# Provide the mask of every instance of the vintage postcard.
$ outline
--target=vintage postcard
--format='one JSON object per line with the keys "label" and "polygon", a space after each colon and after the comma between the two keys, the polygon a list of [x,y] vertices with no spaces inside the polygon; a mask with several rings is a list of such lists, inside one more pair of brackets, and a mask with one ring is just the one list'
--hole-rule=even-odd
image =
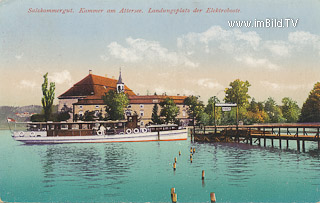
{"label": "vintage postcard", "polygon": [[90,0],[44,1],[0,0],[0,196],[0,202],[320,202],[320,194],[320,0],[305,1],[201,0],[150,0]]}

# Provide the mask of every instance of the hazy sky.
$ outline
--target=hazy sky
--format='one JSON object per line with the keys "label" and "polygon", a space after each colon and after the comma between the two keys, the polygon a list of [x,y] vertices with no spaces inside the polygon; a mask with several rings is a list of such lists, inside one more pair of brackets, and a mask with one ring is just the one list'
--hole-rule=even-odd
{"label": "hazy sky", "polygon": [[[236,79],[246,80],[250,82],[249,94],[258,101],[263,101],[271,96],[280,104],[282,97],[291,97],[301,105],[307,97],[314,84],[320,80],[320,1],[257,1],[225,1],[199,0],[167,1],[97,0],[85,1],[77,0],[71,1],[63,0],[47,1],[0,0],[0,105],[18,105],[41,104],[41,86],[44,73],[49,72],[49,80],[56,82],[56,97],[61,94],[88,74],[88,70],[92,69],[94,74],[117,78],[121,65],[124,83],[136,93],[144,94],[156,92],[160,94],[165,92],[170,95],[200,95],[205,102],[210,96],[224,97],[224,89],[228,87],[230,82]],[[229,28],[228,20],[263,20],[280,21],[284,22],[290,22],[289,27],[279,27],[259,28],[255,27]],[[189,9],[190,13],[147,13],[151,9]],[[28,10],[41,9],[72,9],[73,13],[35,13]],[[240,13],[206,13],[207,8],[230,9],[239,9]],[[79,13],[81,8],[90,9],[104,9],[103,14]],[[141,9],[144,13],[118,13],[122,9]],[[194,8],[202,9],[202,13],[194,13]],[[107,13],[108,9],[114,9],[117,13]],[[297,22],[295,28],[291,22]]]}

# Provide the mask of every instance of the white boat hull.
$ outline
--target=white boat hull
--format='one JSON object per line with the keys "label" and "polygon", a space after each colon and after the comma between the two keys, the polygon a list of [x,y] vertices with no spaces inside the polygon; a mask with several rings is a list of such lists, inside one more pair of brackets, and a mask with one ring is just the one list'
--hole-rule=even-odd
{"label": "white boat hull", "polygon": [[41,136],[37,137],[25,136],[13,136],[14,140],[29,144],[48,144],[71,143],[97,143],[120,142],[137,142],[160,141],[166,141],[187,140],[187,129],[182,129],[180,130],[163,131],[157,132],[152,132],[132,134],[127,134],[105,135],[101,135],[79,136]]}

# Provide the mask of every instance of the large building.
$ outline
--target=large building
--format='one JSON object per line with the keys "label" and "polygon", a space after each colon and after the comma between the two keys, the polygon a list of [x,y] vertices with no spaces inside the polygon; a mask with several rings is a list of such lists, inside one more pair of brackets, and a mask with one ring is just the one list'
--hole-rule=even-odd
{"label": "large building", "polygon": [[[187,107],[182,103],[187,96],[177,96],[155,95],[137,95],[129,88],[125,85],[122,79],[121,72],[118,80],[100,76],[92,74],[90,70],[88,75],[80,81],[74,85],[64,93],[58,97],[59,103],[58,110],[61,111],[65,106],[72,109],[71,121],[76,115],[78,116],[83,115],[87,111],[94,111],[97,113],[102,112],[104,115],[105,111],[105,106],[102,97],[106,93],[110,90],[114,90],[119,92],[123,92],[128,95],[130,104],[126,107],[126,114],[131,114],[136,113],[139,117],[140,123],[139,123],[142,127],[151,122],[152,109],[155,104],[158,104],[166,98],[168,97],[172,99],[179,108],[180,110],[178,117],[182,125],[187,125],[188,123]],[[159,110],[160,112],[160,105]]]}

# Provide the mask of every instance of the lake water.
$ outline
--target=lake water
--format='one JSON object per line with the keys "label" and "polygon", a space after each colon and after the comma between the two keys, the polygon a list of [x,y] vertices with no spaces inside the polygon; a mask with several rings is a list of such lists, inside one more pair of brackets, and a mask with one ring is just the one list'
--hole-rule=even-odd
{"label": "lake water", "polygon": [[[320,202],[320,154],[317,148],[317,143],[306,142],[307,153],[297,152],[294,148],[294,142],[290,150],[281,150],[276,148],[252,146],[244,144],[220,143],[191,143],[191,141],[126,143],[88,144],[31,145],[22,144],[13,140],[9,131],[0,131],[0,197],[3,201],[16,202],[138,202],[171,202],[170,193],[170,188],[175,187],[179,202],[210,202],[210,192],[215,192],[218,202]],[[195,147],[196,151],[193,157],[193,163],[190,163],[190,147]],[[173,161],[177,156],[177,170],[173,171]],[[205,170],[205,181],[201,179],[202,170]],[[179,156],[179,149],[183,155]]]}

